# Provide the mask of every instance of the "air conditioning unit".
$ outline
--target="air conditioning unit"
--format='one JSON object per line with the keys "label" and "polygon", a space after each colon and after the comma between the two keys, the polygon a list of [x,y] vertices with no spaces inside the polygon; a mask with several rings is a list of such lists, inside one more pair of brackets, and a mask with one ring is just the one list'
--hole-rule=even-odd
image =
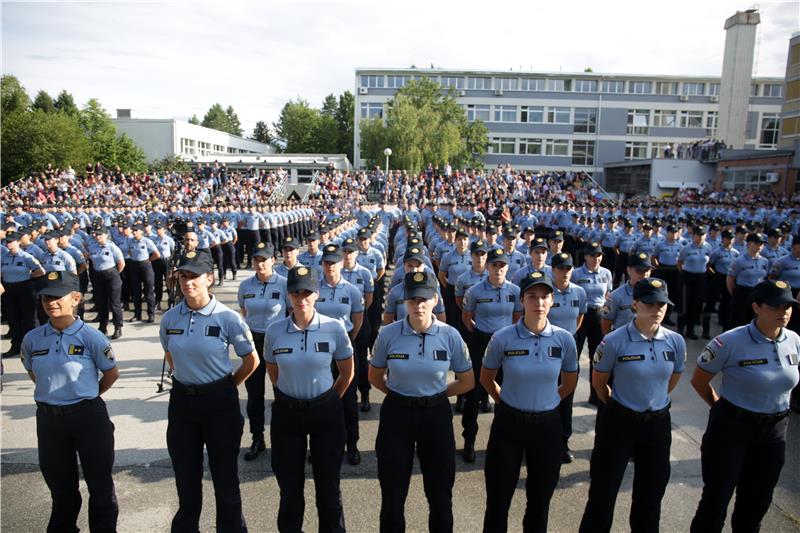
{"label": "air conditioning unit", "polygon": [[502,96],[503,94],[503,90],[501,89],[495,89],[494,94],[497,96]]}
{"label": "air conditioning unit", "polygon": [[360,87],[359,89],[359,93],[360,95],[364,95],[368,94],[368,88],[366,87]]}
{"label": "air conditioning unit", "polygon": [[688,102],[689,98],[688,95],[680,95],[679,100],[682,102]]}
{"label": "air conditioning unit", "polygon": [[717,95],[711,95],[710,98],[710,102],[714,103],[718,103],[719,101],[719,96]]}
{"label": "air conditioning unit", "polygon": [[458,96],[461,97],[465,97],[466,95],[466,91],[464,90],[459,90],[458,92]]}

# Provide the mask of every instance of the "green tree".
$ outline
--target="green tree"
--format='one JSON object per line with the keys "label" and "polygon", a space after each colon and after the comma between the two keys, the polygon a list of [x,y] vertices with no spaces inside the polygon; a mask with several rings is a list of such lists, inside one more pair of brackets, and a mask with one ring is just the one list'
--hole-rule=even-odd
{"label": "green tree", "polygon": [[268,144],[272,144],[273,140],[272,134],[269,127],[266,122],[262,121],[258,121],[255,126],[253,132],[252,139],[260,142]]}
{"label": "green tree", "polygon": [[227,132],[229,124],[229,120],[228,116],[220,103],[214,103],[209,109],[202,120],[201,125],[205,127]]}
{"label": "green tree", "polygon": [[125,171],[130,172],[142,171],[146,169],[145,156],[143,151],[126,135],[117,136],[115,126],[109,115],[97,99],[90,99],[81,111],[78,117],[78,121],[86,136],[90,146],[92,159],[101,162],[107,166],[118,166]]}
{"label": "green tree", "polygon": [[34,100],[32,105],[32,109],[38,109],[43,111],[47,113],[55,112],[56,109],[53,100],[47,92],[41,89],[37,94]]}
{"label": "green tree", "polygon": [[62,90],[54,101],[54,106],[56,110],[71,116],[77,116],[79,112],[77,105],[75,104],[73,96],[65,90]]}
{"label": "green tree", "polygon": [[317,141],[318,123],[320,119],[320,114],[319,110],[311,108],[308,102],[298,97],[297,101],[291,100],[285,104],[281,111],[278,122],[274,123],[273,127],[280,145],[286,153],[313,153],[317,151],[315,143]]}
{"label": "green tree", "polygon": [[323,116],[331,117],[335,117],[338,109],[338,103],[336,98],[333,94],[329,94],[324,98],[322,107],[320,111]]}
{"label": "green tree", "polygon": [[228,125],[226,131],[232,135],[241,136],[243,132],[241,128],[241,124],[239,119],[232,106],[228,106],[225,112],[228,120]]}
{"label": "green tree", "polygon": [[0,81],[0,97],[1,105],[0,110],[3,116],[18,112],[26,111],[31,104],[30,99],[25,89],[14,75],[3,75]]}
{"label": "green tree", "polygon": [[91,147],[76,117],[70,116],[65,113],[48,113],[38,109],[29,112],[15,113],[4,117],[1,136],[2,142],[2,180],[4,184],[24,176],[29,172],[43,169],[49,162],[56,167],[64,168],[71,166],[76,169],[82,168],[88,161],[92,160]]}
{"label": "green tree", "polygon": [[193,114],[191,118],[190,118],[188,122],[191,124],[196,125],[200,125],[200,122],[196,115],[197,114]]}
{"label": "green tree", "polygon": [[338,128],[339,147],[335,152],[346,154],[350,161],[353,162],[354,131],[355,99],[353,93],[346,91],[339,96],[338,104],[335,115]]}
{"label": "green tree", "polygon": [[179,156],[177,155],[171,155],[155,161],[150,166],[151,169],[157,172],[189,172],[191,169],[190,165]]}
{"label": "green tree", "polygon": [[385,122],[380,120],[361,121],[361,152],[370,164],[381,164],[383,148],[389,147],[393,149],[392,166],[416,172],[429,163],[442,164],[447,161],[456,166],[476,163],[485,152],[487,144],[485,125],[479,122],[471,124],[467,121],[463,110],[457,103],[452,89],[445,91],[435,82],[425,79],[412,81],[398,91],[388,103]]}

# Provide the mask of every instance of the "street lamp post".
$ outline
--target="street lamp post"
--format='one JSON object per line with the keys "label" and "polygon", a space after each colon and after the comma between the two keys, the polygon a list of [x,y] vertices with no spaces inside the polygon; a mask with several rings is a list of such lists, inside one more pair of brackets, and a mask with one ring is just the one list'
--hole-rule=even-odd
{"label": "street lamp post", "polygon": [[385,148],[383,152],[386,158],[385,171],[388,176],[389,168],[389,158],[392,154],[392,152],[391,148]]}

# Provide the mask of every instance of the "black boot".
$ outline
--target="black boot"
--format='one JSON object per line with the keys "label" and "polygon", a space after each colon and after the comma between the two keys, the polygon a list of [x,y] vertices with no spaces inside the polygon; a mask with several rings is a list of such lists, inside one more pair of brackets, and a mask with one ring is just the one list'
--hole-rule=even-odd
{"label": "black boot", "polygon": [[462,454],[464,461],[468,463],[474,463],[476,460],[476,455],[474,445],[474,439],[465,439],[464,448]]}
{"label": "black boot", "polygon": [[3,359],[8,358],[19,356],[21,352],[19,348],[12,348],[8,350],[9,351],[3,353],[2,356]]}
{"label": "black boot", "polygon": [[454,410],[457,413],[463,413],[464,403],[464,397],[465,396],[461,395],[457,397],[457,400],[455,405]]}
{"label": "black boot", "polygon": [[147,318],[147,322],[152,324],[153,323],[155,322],[153,313],[148,313]]}
{"label": "black boot", "polygon": [[573,463],[574,457],[571,451],[567,442],[565,441],[563,446],[562,455],[562,464],[568,464]]}
{"label": "black boot", "polygon": [[247,461],[251,461],[256,459],[260,453],[266,450],[263,432],[257,434],[253,434],[253,440],[249,450],[245,453],[244,458]]}
{"label": "black boot", "polygon": [[354,466],[360,464],[361,460],[361,455],[357,447],[356,443],[348,443],[346,448],[346,452],[347,460],[349,464]]}
{"label": "black boot", "polygon": [[695,340],[699,339],[695,332],[693,326],[687,326],[686,329],[686,336],[685,334],[686,339]]}
{"label": "black boot", "polygon": [[366,412],[370,411],[371,407],[371,406],[369,398],[369,393],[367,392],[363,392],[365,393],[362,393],[360,406],[359,408],[361,412]]}
{"label": "black boot", "polygon": [[98,327],[98,329],[102,334],[107,336],[108,335],[107,330],[107,324],[103,324]]}
{"label": "black boot", "polygon": [[702,338],[708,340],[710,339],[710,315],[704,315],[702,319]]}
{"label": "black boot", "polygon": [[118,339],[122,336],[122,326],[119,326],[115,325],[114,332],[110,338],[113,340]]}

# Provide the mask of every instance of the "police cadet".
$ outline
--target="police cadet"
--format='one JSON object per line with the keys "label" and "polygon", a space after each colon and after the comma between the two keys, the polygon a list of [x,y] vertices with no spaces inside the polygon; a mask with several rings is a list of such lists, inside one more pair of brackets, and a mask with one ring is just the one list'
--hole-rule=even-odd
{"label": "police cadet", "polygon": [[[656,268],[653,275],[658,278],[663,280],[671,290],[672,298],[675,302],[676,310],[678,317],[677,323],[679,331],[683,333],[685,317],[682,313],[681,273],[678,268],[679,256],[684,246],[677,238],[678,234],[678,227],[670,223],[666,229],[666,238],[658,242],[653,249],[651,259]],[[671,320],[669,312],[663,321],[667,325],[675,325],[675,322]],[[640,245],[635,252],[640,253],[644,250]]]}
{"label": "police cadet", "polygon": [[[736,497],[731,520],[732,531],[759,531],[763,517],[768,509],[785,460],[790,392],[798,383],[798,355],[800,351],[800,336],[786,327],[799,304],[785,281],[764,280],[755,286],[750,296],[752,309],[756,317],[751,323],[723,333],[709,342],[698,359],[692,383],[699,396],[711,406],[708,423],[701,446],[701,460],[704,485],[700,502],[691,525],[691,532],[721,532],[726,517],[728,504],[735,489]],[[710,383],[717,373],[723,374],[717,391]]]}
{"label": "police cadet", "polygon": [[726,280],[726,287],[731,296],[731,306],[730,327],[744,326],[752,320],[753,314],[750,298],[750,293],[757,284],[767,278],[769,271],[769,261],[759,254],[764,245],[763,237],[758,233],[749,233],[746,238],[746,250],[731,263]]}
{"label": "police cadet", "polygon": [[[353,377],[352,345],[341,321],[323,315],[314,309],[319,295],[319,281],[316,273],[302,265],[289,271],[287,285],[292,311],[291,316],[273,323],[267,328],[264,352],[269,376],[275,390],[270,429],[272,451],[271,462],[280,490],[280,501],[277,520],[278,530],[282,532],[301,532],[305,505],[304,491],[306,447],[309,440],[312,457],[312,466],[320,531],[344,531],[345,527],[340,488],[340,472],[346,437],[342,399]],[[330,365],[335,361],[339,374],[334,382]]]}
{"label": "police cadet", "polygon": [[142,321],[142,300],[144,296],[147,308],[147,323],[154,323],[155,300],[154,291],[154,272],[151,262],[160,259],[160,254],[154,242],[150,239],[144,236],[144,229],[142,225],[137,224],[132,227],[133,235],[127,242],[128,253],[130,258],[127,265],[131,293],[134,306],[134,315],[129,321]]}
{"label": "police cadet", "polygon": [[[680,289],[682,293],[681,300],[683,307],[682,315],[685,323],[685,338],[694,340],[698,339],[694,329],[704,309],[704,302],[707,292],[707,273],[712,251],[712,246],[705,242],[707,230],[705,226],[699,225],[693,228],[692,235],[692,242],[681,249],[678,260],[678,268],[681,273],[681,280]],[[703,334],[705,338],[709,337],[708,329],[704,324]]]}
{"label": "police cadet", "polygon": [[530,260],[528,265],[516,271],[512,277],[511,281],[519,286],[522,280],[532,272],[538,271],[547,275],[551,275],[551,267],[546,264],[548,249],[547,241],[541,237],[536,237],[531,242],[529,246],[529,258]]}
{"label": "police cadet", "polygon": [[517,239],[517,232],[512,228],[507,228],[503,234],[503,248],[507,255],[509,260],[509,266],[506,276],[509,280],[513,277],[514,273],[527,265],[527,259],[526,255],[516,249]]}
{"label": "police cadet", "polygon": [[[343,257],[341,248],[335,244],[326,244],[322,251],[321,265],[323,277],[320,281],[319,296],[315,303],[316,311],[328,317],[333,318],[341,322],[347,332],[352,345],[357,337],[362,324],[365,310],[364,306],[363,293],[354,285],[343,278],[341,274]],[[354,377],[342,398],[347,436],[346,454],[348,462],[352,465],[360,464],[361,457],[357,447],[359,436],[357,398],[357,382],[356,369],[354,364]],[[333,367],[334,377],[338,369]]]}
{"label": "police cadet", "polygon": [[[559,477],[562,460],[562,432],[559,405],[564,398],[572,394],[576,386],[578,366],[575,341],[569,332],[550,323],[547,315],[553,302],[554,287],[549,277],[540,272],[532,272],[520,281],[524,318],[496,332],[488,344],[479,381],[494,399],[497,405],[488,443],[485,470],[487,502],[483,528],[485,533],[506,532],[508,524],[508,511],[518,482],[522,458],[526,457],[527,472],[526,493],[527,502],[523,523],[524,531],[547,531],[549,504]],[[502,388],[495,380],[500,367],[504,371]]]}
{"label": "police cadet", "polygon": [[222,247],[222,270],[221,277],[224,281],[228,269],[230,269],[232,274],[232,279],[236,281],[237,275],[237,270],[238,260],[236,256],[236,245],[238,241],[238,234],[234,226],[232,226],[227,218],[223,218],[219,230],[224,237]]}
{"label": "police cadet", "polygon": [[[553,288],[553,297],[551,306],[547,316],[549,322],[553,325],[566,330],[574,337],[581,325],[587,310],[587,299],[585,291],[582,287],[570,281],[573,271],[572,256],[564,251],[554,255],[551,260]],[[562,428],[563,444],[562,463],[570,463],[574,460],[569,447],[569,439],[572,434],[572,416],[574,397],[574,391],[562,399],[559,406]],[[580,372],[578,366],[576,372]]]}
{"label": "police cadet", "polygon": [[[421,249],[414,246],[407,248],[403,256],[402,270],[397,270],[402,273],[401,281],[392,287],[387,294],[386,305],[383,316],[383,324],[386,325],[398,320],[402,320],[407,316],[404,295],[404,284],[402,280],[408,272],[423,272],[426,268]],[[446,313],[438,287],[437,292],[439,295],[439,300],[433,310],[434,314],[438,320],[446,322]]]}
{"label": "police cadet", "polygon": [[154,275],[154,299],[156,303],[156,310],[160,311],[166,277],[172,273],[172,257],[176,247],[176,244],[173,238],[167,234],[166,229],[159,221],[155,223],[156,237],[154,243],[159,253],[159,258],[151,262]]}
{"label": "police cadet", "polygon": [[[587,297],[587,311],[582,323],[576,334],[576,343],[579,357],[588,338],[588,351],[590,366],[590,381],[595,352],[603,336],[601,328],[601,320],[602,310],[606,302],[606,296],[612,289],[613,280],[610,271],[600,265],[602,258],[602,248],[598,242],[592,242],[585,248],[584,265],[574,270],[572,276],[573,282],[583,288]],[[589,399],[589,403],[600,406],[595,390],[591,387]]]}
{"label": "police cadet", "polygon": [[[88,522],[91,531],[116,531],[118,509],[112,474],[114,459],[114,429],[105,404],[100,395],[107,391],[118,378],[118,372],[112,348],[107,338],[98,331],[74,316],[81,298],[78,276],[68,271],[49,272],[39,293],[50,321],[26,334],[22,344],[22,362],[35,386],[33,395],[37,405],[36,426],[40,469],[51,494],[52,506],[47,531],[79,531],[76,524],[81,505],[81,496],[79,490],[78,456],[90,496]],[[98,372],[103,375],[98,382]]]}
{"label": "police cadet", "polygon": [[[480,379],[481,363],[488,343],[493,333],[516,322],[521,315],[520,288],[505,279],[508,268],[508,256],[503,249],[492,249],[487,256],[488,274],[486,278],[472,286],[465,294],[463,301],[462,321],[469,332],[470,354],[475,381]],[[477,387],[466,395],[463,410],[462,422],[464,442],[463,457],[466,462],[476,462],[475,441],[478,431],[478,412],[479,404],[484,413],[491,410],[486,389],[481,387]]]}
{"label": "police cadet", "polygon": [[[246,531],[240,494],[237,459],[243,430],[243,418],[240,411],[237,387],[252,373],[259,363],[252,336],[244,320],[235,312],[217,300],[209,291],[214,283],[212,258],[207,250],[196,250],[182,253],[177,266],[177,274],[185,300],[164,314],[160,326],[160,340],[173,375],[168,412],[167,445],[175,476],[179,507],[172,521],[172,531],[197,531],[202,508],[203,448],[207,451],[216,500],[216,528],[221,531]],[[243,361],[233,374],[229,346]]]}
{"label": "police cadet", "polygon": [[[467,291],[473,286],[487,277],[486,264],[488,249],[485,241],[481,240],[475,240],[470,244],[471,268],[460,275],[456,282],[454,293],[456,304],[459,309],[463,311],[463,298]],[[461,319],[458,330],[467,333],[466,327],[463,322],[463,314]]]}
{"label": "police cadet", "polygon": [[738,250],[732,247],[733,233],[730,229],[721,231],[721,243],[712,251],[709,261],[709,277],[707,285],[707,290],[702,320],[703,338],[710,338],[710,325],[711,315],[717,307],[718,321],[723,331],[730,329],[729,321],[730,313],[730,303],[731,295],[726,286],[727,274],[733,261],[740,255]]}
{"label": "police cadet", "polygon": [[[41,264],[46,273],[55,271],[77,273],[77,267],[74,259],[65,251],[58,247],[58,240],[61,234],[61,230],[50,230],[43,235],[44,245],[45,249],[40,257]],[[40,300],[37,309],[39,325],[41,325],[47,322],[47,315]]]}
{"label": "police cadet", "polygon": [[287,237],[282,243],[281,248],[282,262],[275,266],[274,271],[283,277],[288,278],[288,274],[290,270],[298,265],[298,250],[300,246],[300,242],[296,239],[292,237]]}
{"label": "police cadet", "polygon": [[109,240],[108,229],[103,225],[94,230],[95,241],[89,247],[89,254],[94,273],[93,284],[94,298],[98,313],[99,329],[102,333],[107,334],[108,315],[110,307],[114,328],[112,339],[120,338],[122,334],[122,310],[121,297],[122,281],[120,275],[126,265],[120,248]]}
{"label": "police cadet", "polygon": [[[449,532],[453,530],[452,491],[455,479],[455,444],[450,403],[447,397],[467,393],[475,386],[467,346],[456,329],[435,319],[432,312],[438,298],[436,281],[432,272],[409,272],[404,279],[407,318],[381,328],[370,359],[369,380],[372,385],[387,394],[380,411],[380,419],[376,443],[379,482],[381,487],[380,532],[401,532],[405,530],[404,507],[413,468],[415,450],[419,458],[426,498],[429,505],[428,530],[434,532]],[[447,374],[452,369],[457,380],[447,383]]]}
{"label": "police cadet", "polygon": [[[792,241],[792,245],[789,253],[776,260],[772,265],[769,278],[786,282],[790,287],[793,295],[796,299],[800,291],[800,235],[795,235]],[[789,323],[788,328],[800,334],[800,313],[793,313]]]}
{"label": "police cadet", "polygon": [[307,250],[298,256],[299,263],[305,266],[313,269],[319,272],[321,271],[321,264],[322,252],[320,249],[320,237],[319,233],[315,231],[306,236]]}
{"label": "police cadet", "polygon": [[3,358],[19,356],[23,337],[35,327],[36,294],[33,279],[44,275],[44,271],[38,260],[31,254],[20,249],[19,232],[10,230],[6,232],[5,245],[2,250],[0,274],[5,292],[2,296],[3,302],[3,313],[8,323],[11,340],[10,349],[2,355]]}
{"label": "police cadet", "polygon": [[[661,326],[670,302],[666,282],[656,278],[644,278],[633,287],[633,307],[636,317],[625,326],[613,331],[605,337],[595,353],[592,385],[604,405],[597,415],[595,440],[590,465],[591,480],[588,499],[580,527],[580,532],[607,532],[611,530],[617,494],[629,460],[633,459],[635,467],[629,523],[632,531],[659,531],[661,502],[670,477],[670,446],[671,442],[670,393],[677,384],[685,367],[686,347],[682,336]],[[613,387],[607,385],[613,371]]]}
{"label": "police cadet", "polygon": [[625,283],[612,291],[608,300],[602,311],[601,326],[602,334],[606,335],[614,329],[618,329],[624,326],[634,318],[633,305],[633,288],[641,279],[650,277],[652,270],[651,257],[646,253],[640,252],[630,255],[625,259],[627,279]]}
{"label": "police cadet", "polygon": [[286,279],[274,272],[273,268],[275,260],[273,244],[258,242],[252,255],[252,262],[255,274],[240,284],[237,295],[240,312],[251,332],[260,364],[245,381],[247,392],[247,412],[252,440],[251,448],[244,454],[244,459],[248,461],[256,459],[260,453],[266,449],[264,438],[265,410],[265,389],[266,369],[263,350],[265,333],[270,324],[287,316],[287,310],[291,309],[286,286]]}
{"label": "police cadet", "polygon": [[456,232],[454,250],[444,254],[440,262],[438,276],[442,288],[447,324],[456,327],[461,323],[461,312],[455,302],[455,286],[459,277],[471,267],[471,256],[469,252],[469,237],[466,231],[460,228]]}

